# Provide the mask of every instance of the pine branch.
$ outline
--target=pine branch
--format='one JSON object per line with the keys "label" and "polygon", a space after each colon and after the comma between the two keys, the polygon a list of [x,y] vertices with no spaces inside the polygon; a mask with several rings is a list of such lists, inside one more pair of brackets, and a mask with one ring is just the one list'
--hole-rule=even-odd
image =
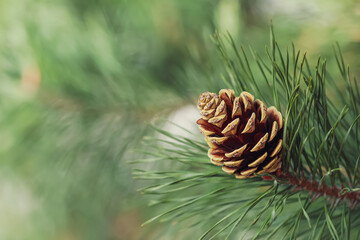
{"label": "pine branch", "polygon": [[[293,191],[309,191],[309,197],[313,202],[320,197],[326,197],[329,203],[333,197],[332,205],[331,203],[331,208],[336,208],[340,201],[344,201],[347,200],[349,204],[351,209],[354,209],[360,200],[360,189],[355,189],[349,190],[348,188],[333,186],[332,187],[328,186],[324,183],[322,181],[318,182],[314,180],[313,181],[307,180],[304,176],[300,179],[288,173],[284,174],[285,173],[280,173],[274,177],[280,182],[284,184],[288,184],[294,186]],[[271,177],[267,180],[271,180]]]}
{"label": "pine branch", "polygon": [[[227,68],[228,77],[224,77],[224,84],[238,93],[245,90],[262,98],[267,105],[275,105],[284,115],[283,149],[282,172],[272,181],[265,181],[258,177],[242,180],[233,179],[209,163],[206,147],[202,141],[196,140],[199,136],[195,135],[189,140],[158,129],[159,133],[169,138],[168,146],[152,141],[145,144],[152,150],[147,153],[154,159],[152,167],[155,171],[134,170],[134,177],[155,182],[142,192],[153,194],[152,200],[163,209],[166,205],[171,209],[146,222],[146,224],[157,219],[163,219],[182,222],[178,227],[184,227],[191,219],[196,222],[196,232],[204,231],[199,239],[228,238],[232,237],[253,238],[279,239],[281,235],[290,238],[316,239],[320,238],[349,239],[356,234],[356,229],[360,227],[359,194],[359,123],[360,117],[357,106],[360,102],[359,88],[355,79],[351,81],[349,70],[345,65],[338,46],[335,52],[336,63],[342,80],[346,82],[346,89],[339,89],[335,84],[338,77],[333,66],[327,68],[328,61],[319,57],[313,67],[307,58],[307,54],[295,49],[294,45],[283,53],[275,38],[275,34],[271,28],[270,47],[266,47],[265,59],[250,47],[252,59],[248,58],[246,47],[238,47],[229,34],[222,38],[217,32],[213,38]],[[330,97],[328,93],[334,93],[338,98]],[[262,178],[269,179],[269,175]]]}

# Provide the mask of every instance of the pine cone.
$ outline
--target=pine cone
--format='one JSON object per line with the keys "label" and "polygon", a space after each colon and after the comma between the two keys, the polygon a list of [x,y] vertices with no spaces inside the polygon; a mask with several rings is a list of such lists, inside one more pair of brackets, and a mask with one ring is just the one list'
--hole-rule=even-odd
{"label": "pine cone", "polygon": [[232,174],[241,179],[256,176],[254,174],[271,173],[281,168],[281,158],[283,127],[283,118],[280,112],[274,107],[266,108],[265,104],[259,100],[254,101],[254,96],[247,92],[242,92],[239,97],[235,97],[234,91],[229,89],[222,89],[219,94],[207,92],[200,95],[198,102],[198,106],[202,118],[197,121],[201,132],[205,135],[205,139],[209,146],[208,156],[213,164],[220,166],[227,174]]}

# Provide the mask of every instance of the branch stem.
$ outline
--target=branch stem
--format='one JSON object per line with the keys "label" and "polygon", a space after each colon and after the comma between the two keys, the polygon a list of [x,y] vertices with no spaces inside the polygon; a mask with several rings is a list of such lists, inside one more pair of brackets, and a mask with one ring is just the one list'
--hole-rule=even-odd
{"label": "branch stem", "polygon": [[[360,191],[351,191],[343,186],[342,187],[338,187],[334,185],[329,187],[325,182],[318,182],[314,180],[310,181],[304,176],[300,179],[296,176],[292,175],[289,173],[283,173],[279,171],[273,176],[281,183],[294,186],[293,191],[309,191],[309,197],[312,196],[311,200],[313,201],[317,200],[320,196],[327,198],[328,202],[330,202],[332,198],[333,200],[331,208],[336,208],[338,204],[342,201],[348,201],[349,205],[353,210],[360,201]],[[263,179],[266,180],[270,180],[269,176],[264,176]]]}

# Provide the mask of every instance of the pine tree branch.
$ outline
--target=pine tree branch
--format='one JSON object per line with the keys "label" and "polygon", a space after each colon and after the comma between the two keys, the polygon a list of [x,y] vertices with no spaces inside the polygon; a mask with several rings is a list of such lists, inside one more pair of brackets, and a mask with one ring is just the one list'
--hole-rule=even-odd
{"label": "pine tree branch", "polygon": [[279,170],[274,176],[274,178],[269,176],[263,176],[263,180],[273,180],[275,179],[280,182],[278,183],[291,185],[294,187],[292,191],[309,191],[309,198],[314,201],[321,197],[327,198],[328,202],[333,198],[333,201],[330,208],[336,208],[340,201],[348,201],[350,208],[354,209],[360,200],[360,189],[352,189],[350,192],[349,189],[344,187],[345,186],[340,187],[333,185],[328,187],[325,182],[321,181],[320,182],[313,180],[311,181],[304,177],[304,174],[300,179],[296,176],[292,175],[289,173],[283,173]]}
{"label": "pine tree branch", "polygon": [[[199,134],[187,139],[158,129],[158,133],[169,139],[163,144],[163,140],[156,142],[152,139],[146,143],[149,157],[153,158],[151,168],[158,171],[134,171],[135,177],[149,180],[154,179],[153,185],[143,190],[144,193],[152,194],[154,202],[161,207],[168,206],[170,211],[159,215],[162,219],[182,222],[179,226],[183,226],[192,219],[197,222],[197,232],[201,229],[204,233],[201,238],[225,238],[241,231],[243,238],[256,238],[279,239],[283,236],[295,239],[300,237],[307,239],[350,238],[360,226],[359,195],[359,167],[360,162],[359,141],[359,114],[357,106],[360,102],[359,88],[355,80],[351,82],[341,54],[337,52],[336,59],[341,77],[346,84],[346,89],[339,89],[334,79],[339,79],[327,61],[319,57],[314,66],[307,60],[307,55],[295,50],[294,46],[284,54],[275,39],[275,34],[271,28],[271,44],[263,57],[250,47],[250,52],[253,59],[248,58],[246,48],[237,47],[230,35],[222,38],[217,32],[213,38],[227,69],[228,76],[224,76],[224,85],[233,89],[238,93],[245,90],[262,97],[267,106],[275,105],[284,114],[283,149],[282,172],[272,177],[278,185],[278,190],[268,192],[273,183],[259,178],[237,180],[221,173],[219,169],[209,163],[206,147],[198,140]],[[224,186],[220,194],[206,195]],[[329,91],[339,98],[329,97]],[[206,196],[197,201],[191,202],[201,196]],[[308,192],[310,196],[305,196],[302,192]],[[261,176],[269,181],[269,176]],[[260,201],[255,200],[262,196]],[[211,213],[210,217],[203,220]]]}

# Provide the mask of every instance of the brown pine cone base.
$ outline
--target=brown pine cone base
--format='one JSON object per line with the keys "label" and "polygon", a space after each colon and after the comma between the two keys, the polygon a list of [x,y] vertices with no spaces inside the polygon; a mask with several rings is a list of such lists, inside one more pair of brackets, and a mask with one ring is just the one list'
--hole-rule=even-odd
{"label": "brown pine cone base", "polygon": [[254,174],[272,173],[281,168],[281,158],[283,127],[283,118],[280,112],[274,107],[266,108],[265,104],[259,100],[254,101],[254,96],[247,92],[242,92],[239,97],[235,97],[234,91],[230,89],[222,89],[219,94],[207,92],[200,95],[198,102],[198,107],[200,111],[201,117],[197,122],[201,131],[205,136],[206,141],[210,147],[208,154],[210,161],[214,164],[222,167],[223,171],[229,174],[233,174],[238,178],[242,179],[257,176]]}

